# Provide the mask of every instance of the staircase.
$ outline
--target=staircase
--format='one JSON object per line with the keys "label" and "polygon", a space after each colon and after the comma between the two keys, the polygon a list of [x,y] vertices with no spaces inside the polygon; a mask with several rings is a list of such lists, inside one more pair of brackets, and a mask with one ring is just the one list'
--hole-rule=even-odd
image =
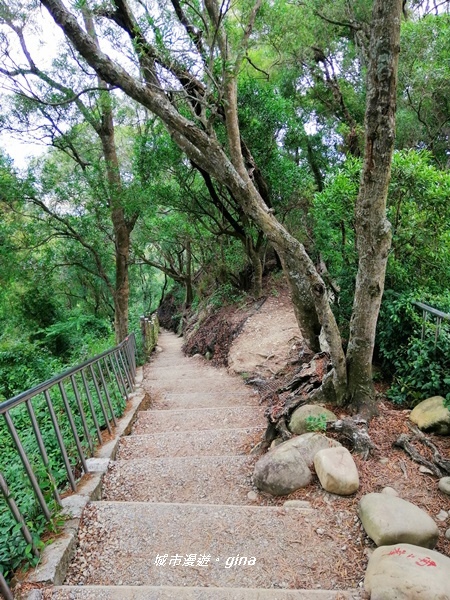
{"label": "staircase", "polygon": [[255,459],[248,452],[261,437],[267,423],[257,397],[241,380],[209,365],[200,358],[185,358],[181,352],[181,339],[162,331],[159,342],[163,350],[146,369],[144,384],[154,400],[150,410],[139,412],[131,435],[122,438],[117,458],[104,477],[102,501],[90,503],[84,511],[76,556],[69,569],[65,585],[43,591],[42,598],[60,600],[173,600],[254,600],[258,599],[291,600],[326,600],[360,597],[357,591],[328,591],[321,589],[331,578],[325,554],[331,554],[331,564],[338,565],[337,547],[329,537],[314,532],[323,522],[313,509],[304,506],[284,507],[261,495],[252,487],[251,476]]}

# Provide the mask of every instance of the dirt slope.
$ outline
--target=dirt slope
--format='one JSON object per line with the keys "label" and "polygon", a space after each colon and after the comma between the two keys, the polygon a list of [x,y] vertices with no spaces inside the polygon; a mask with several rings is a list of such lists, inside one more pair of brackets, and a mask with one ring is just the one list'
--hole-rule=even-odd
{"label": "dirt slope", "polygon": [[246,320],[240,333],[234,340],[229,351],[228,358],[229,370],[235,373],[254,373],[266,378],[269,378],[284,369],[292,354],[299,352],[301,341],[300,332],[295,317],[291,301],[287,293],[284,291],[276,296],[269,296],[259,309]]}

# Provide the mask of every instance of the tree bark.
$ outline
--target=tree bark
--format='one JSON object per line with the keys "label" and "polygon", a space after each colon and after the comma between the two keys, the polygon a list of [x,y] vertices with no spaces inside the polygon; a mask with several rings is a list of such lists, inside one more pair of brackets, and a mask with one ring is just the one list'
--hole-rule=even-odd
{"label": "tree bark", "polygon": [[184,307],[187,308],[192,304],[194,297],[193,287],[192,282],[192,260],[191,243],[189,239],[186,242],[186,268],[185,291],[185,298]]}
{"label": "tree bark", "polygon": [[383,291],[388,254],[391,242],[390,224],[386,217],[386,202],[390,178],[392,154],[394,149],[397,76],[402,8],[402,0],[375,0],[373,8],[367,80],[367,95],[365,121],[365,152],[360,187],[355,209],[356,241],[359,260],[347,355],[348,380],[347,401],[355,412],[363,410],[374,412],[374,388],[372,378],[372,362],[376,327]]}
{"label": "tree bark", "polygon": [[246,252],[251,262],[253,270],[253,281],[252,290],[254,295],[258,300],[262,295],[262,283],[263,269],[261,259],[258,252],[255,247],[252,237],[249,235],[246,240]]}
{"label": "tree bark", "polygon": [[[121,200],[122,185],[119,161],[116,148],[113,114],[107,83],[99,76],[100,98],[100,117],[101,121],[96,131],[101,141],[109,189],[109,205],[114,234],[115,252],[115,281],[113,297],[114,305],[114,322],[116,343],[120,343],[128,334],[129,298],[129,272],[130,234],[133,227],[127,222]],[[100,49],[99,43],[91,13],[88,7],[84,6],[82,10],[87,32],[92,38],[98,49]]]}

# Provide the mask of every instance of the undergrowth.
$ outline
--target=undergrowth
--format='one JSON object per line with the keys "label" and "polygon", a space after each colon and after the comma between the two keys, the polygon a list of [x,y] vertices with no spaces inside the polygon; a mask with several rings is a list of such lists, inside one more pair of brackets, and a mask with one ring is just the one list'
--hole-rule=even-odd
{"label": "undergrowth", "polygon": [[[32,405],[42,436],[48,458],[48,468],[44,464],[26,405],[22,404],[10,410],[10,415],[52,516],[51,522],[47,522],[42,512],[16,448],[10,432],[4,419],[0,419],[0,438],[1,442],[0,469],[9,488],[10,496],[16,503],[32,536],[35,546],[41,550],[43,546],[41,539],[44,534],[50,539],[62,523],[59,507],[54,496],[55,487],[62,491],[66,489],[68,484],[68,477],[46,401],[42,393],[31,400]],[[1,495],[0,504],[0,570],[8,581],[16,569],[36,565],[38,558],[33,554],[32,545],[25,541],[20,524],[16,522],[8,507],[5,499]],[[78,477],[83,475],[72,430],[58,389],[54,387],[49,391],[73,473]],[[85,456],[90,456],[89,440],[84,431],[74,391],[70,385],[65,384],[66,395]],[[97,432],[86,395],[81,395],[80,400],[86,419],[89,436],[93,443],[98,445]],[[93,381],[88,378],[88,386],[100,430],[106,429],[106,423]],[[117,385],[112,384],[108,386],[115,415],[119,417],[124,413],[125,401]],[[81,376],[76,374],[77,388],[83,390]],[[108,418],[110,418],[109,411],[106,407]]]}

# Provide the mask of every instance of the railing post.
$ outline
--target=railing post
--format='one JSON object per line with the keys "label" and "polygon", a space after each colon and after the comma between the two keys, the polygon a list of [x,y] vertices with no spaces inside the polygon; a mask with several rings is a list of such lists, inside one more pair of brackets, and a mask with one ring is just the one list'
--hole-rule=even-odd
{"label": "railing post", "polygon": [[41,507],[43,513],[48,522],[51,518],[51,515],[41,490],[26,453],[24,449],[10,415],[8,411],[3,414],[5,419],[5,420],[23,465],[33,489],[35,495]]}
{"label": "railing post", "polygon": [[0,592],[2,596],[3,596],[5,600],[14,600],[13,595],[7,584],[0,570]]}

